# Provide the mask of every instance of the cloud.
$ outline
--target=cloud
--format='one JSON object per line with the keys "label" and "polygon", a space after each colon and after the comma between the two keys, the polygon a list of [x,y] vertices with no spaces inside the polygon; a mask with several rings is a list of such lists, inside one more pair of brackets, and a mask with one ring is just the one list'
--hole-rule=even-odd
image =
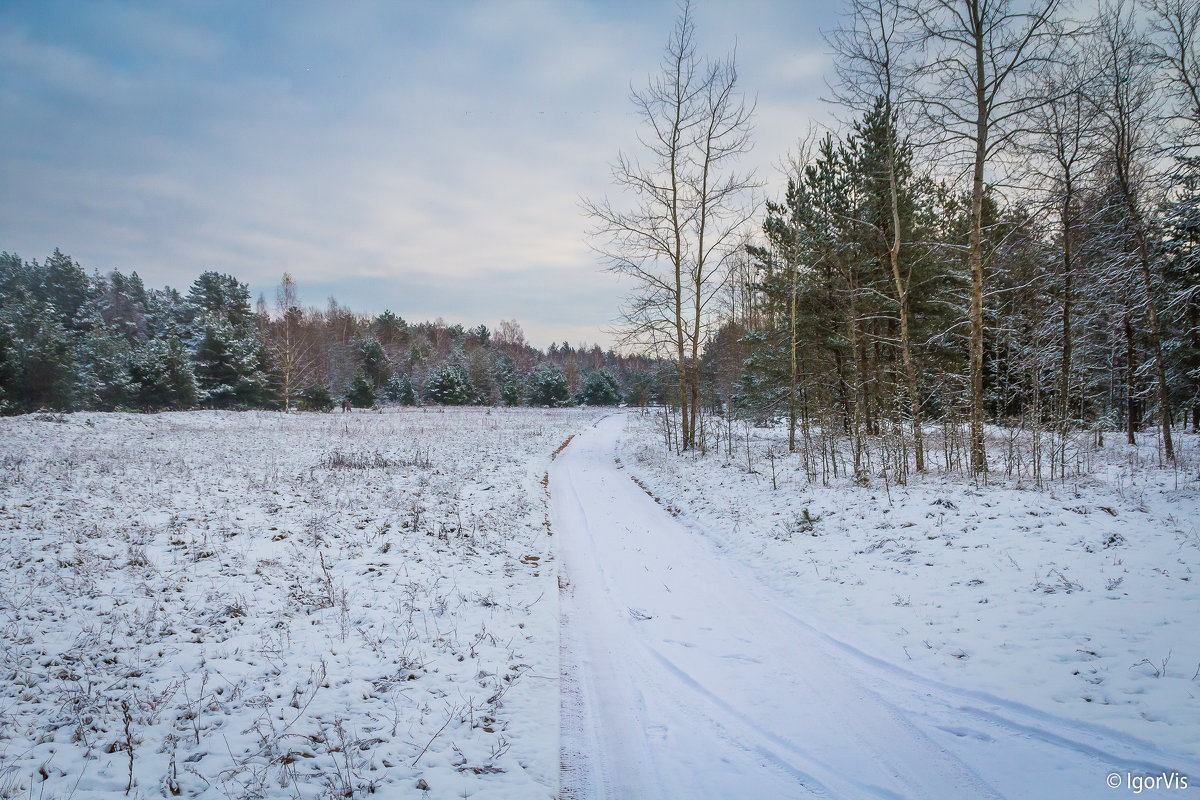
{"label": "cloud", "polygon": [[[187,286],[202,269],[219,269],[268,291],[286,269],[302,283],[366,312],[413,303],[413,314],[495,322],[516,316],[533,338],[611,341],[602,329],[617,315],[621,288],[586,245],[578,199],[606,193],[610,161],[637,133],[628,90],[654,71],[677,12],[674,3],[522,2],[476,3],[105,4],[104,8],[53,3],[12,4],[0,9],[0,112],[8,122],[0,163],[0,248],[38,258],[59,245],[90,268],[137,270],[150,285]],[[790,146],[817,105],[819,57],[800,36],[807,22],[791,3],[780,2],[696,6],[701,48],[718,56],[737,44],[743,85],[759,98],[759,144],[752,157],[763,173]]]}

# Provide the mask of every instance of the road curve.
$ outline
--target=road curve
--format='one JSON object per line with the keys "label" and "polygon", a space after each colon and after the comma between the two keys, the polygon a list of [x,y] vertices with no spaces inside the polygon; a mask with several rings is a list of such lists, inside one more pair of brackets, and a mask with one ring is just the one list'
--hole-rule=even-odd
{"label": "road curve", "polygon": [[[937,683],[868,656],[822,634],[803,622],[803,613],[759,584],[749,570],[719,553],[702,535],[682,524],[638,486],[614,456],[625,417],[617,413],[576,438],[554,461],[550,485],[551,520],[558,547],[561,591],[562,677],[561,710],[562,797],[583,800],[606,798],[1085,798],[1133,795],[1105,786],[1109,773],[1155,774],[1175,771],[1200,778],[1200,767],[1118,734],[1047,715],[1014,702]],[[1195,796],[1191,789],[1171,796]]]}

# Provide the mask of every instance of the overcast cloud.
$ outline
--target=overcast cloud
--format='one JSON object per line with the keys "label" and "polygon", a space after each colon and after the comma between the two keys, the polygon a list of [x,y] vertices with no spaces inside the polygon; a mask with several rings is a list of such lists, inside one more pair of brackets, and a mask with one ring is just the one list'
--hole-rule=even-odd
{"label": "overcast cloud", "polygon": [[[40,260],[58,246],[89,269],[137,271],[149,285],[185,288],[205,268],[232,273],[269,297],[284,270],[294,274],[306,304],[324,305],[330,294],[352,310],[377,313],[388,307],[411,322],[439,317],[469,325],[519,319],[532,343],[543,347],[554,341],[607,343],[624,288],[587,246],[578,200],[607,192],[609,166],[620,148],[632,148],[637,127],[628,93],[655,70],[678,11],[673,2],[245,3],[14,2],[0,6],[0,249]],[[694,7],[701,53],[721,57],[736,45],[741,87],[757,99],[755,149],[749,160],[777,195],[782,182],[775,167],[813,119],[826,120],[823,76],[831,71],[820,31],[835,22],[830,3],[697,1]]]}

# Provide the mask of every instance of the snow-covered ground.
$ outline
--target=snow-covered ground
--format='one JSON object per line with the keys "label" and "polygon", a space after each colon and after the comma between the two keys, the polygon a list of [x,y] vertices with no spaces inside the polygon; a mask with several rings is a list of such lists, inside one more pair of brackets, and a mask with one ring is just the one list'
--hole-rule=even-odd
{"label": "snow-covered ground", "polygon": [[586,411],[426,410],[339,414],[219,413],[34,415],[0,421],[0,798],[104,798],[127,796],[282,797],[405,796],[523,798],[554,797],[558,790],[558,601],[543,482],[554,450],[595,415]]}
{"label": "snow-covered ground", "polygon": [[[1196,434],[1179,435],[1181,470],[1157,469],[1152,439],[1138,451],[1111,435],[1086,476],[1035,490],[995,475],[987,488],[935,473],[914,477],[905,485],[888,485],[877,475],[864,487],[850,481],[810,482],[787,451],[784,430],[751,430],[749,472],[743,439],[733,458],[717,455],[677,458],[664,453],[657,418],[632,416],[617,453],[621,466],[692,532],[703,537],[724,556],[744,565],[810,625],[838,641],[921,678],[1022,704],[1033,710],[1133,737],[1194,766],[1200,753],[1200,499]],[[773,489],[768,450],[777,454]]]}
{"label": "snow-covered ground", "polygon": [[751,473],[744,455],[677,458],[664,453],[654,418],[583,410],[432,409],[342,414],[227,413],[34,415],[0,420],[0,798],[109,797],[128,796],[278,797],[391,796],[534,798],[567,797],[792,796],[1122,796],[1105,788],[1106,767],[1134,777],[1176,770],[1190,778],[1188,792],[1159,785],[1151,796],[1192,796],[1200,782],[1199,496],[1194,435],[1181,436],[1185,470],[1155,469],[1153,452],[1111,443],[1083,478],[1037,490],[995,478],[986,489],[934,473],[897,485],[811,484],[787,456],[777,458],[774,489],[765,452],[779,452],[780,431],[751,430]]}

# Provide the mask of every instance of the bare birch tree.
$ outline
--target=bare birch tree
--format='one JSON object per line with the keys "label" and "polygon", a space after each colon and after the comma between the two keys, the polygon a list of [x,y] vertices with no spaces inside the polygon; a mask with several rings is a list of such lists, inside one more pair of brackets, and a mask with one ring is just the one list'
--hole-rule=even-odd
{"label": "bare birch tree", "polygon": [[314,365],[311,355],[312,343],[304,334],[303,311],[300,307],[295,281],[289,273],[284,273],[276,292],[276,310],[280,317],[274,326],[275,351],[283,382],[282,389],[285,411],[290,411],[292,400],[311,377]]}
{"label": "bare birch tree", "polygon": [[1071,423],[1071,402],[1074,342],[1073,329],[1075,309],[1077,247],[1080,231],[1079,209],[1084,180],[1093,163],[1094,116],[1083,88],[1086,78],[1076,65],[1066,66],[1043,77],[1042,87],[1048,102],[1033,113],[1033,135],[1028,143],[1027,152],[1033,156],[1031,169],[1046,195],[1046,201],[1056,221],[1060,260],[1061,298],[1061,345],[1058,381],[1058,419],[1060,438],[1059,458],[1061,467],[1065,470],[1067,434]]}
{"label": "bare birch tree", "polygon": [[1179,141],[1184,155],[1200,146],[1200,4],[1193,0],[1146,0],[1145,4],[1153,37],[1149,40],[1150,51],[1164,72],[1169,91],[1176,102],[1167,110],[1170,121],[1176,124]]}
{"label": "bare birch tree", "polygon": [[887,128],[886,168],[890,199],[890,229],[878,231],[885,237],[888,254],[888,263],[899,308],[900,341],[912,429],[916,471],[923,472],[925,468],[920,395],[910,332],[910,292],[913,266],[900,259],[904,233],[901,226],[900,190],[896,159],[897,135],[896,125],[902,111],[913,98],[911,52],[913,40],[905,29],[906,13],[895,0],[849,0],[848,8],[840,25],[827,37],[837,56],[836,66],[838,78],[835,97],[844,105],[860,113],[867,112],[874,103],[881,101]]}
{"label": "bare birch tree", "polygon": [[634,201],[629,211],[609,200],[584,200],[584,209],[593,221],[591,240],[612,271],[632,277],[636,284],[623,312],[624,340],[644,345],[669,339],[677,365],[681,431],[677,450],[695,448],[699,414],[699,353],[711,325],[727,259],[736,244],[736,236],[753,213],[745,203],[745,194],[757,185],[753,175],[735,172],[732,162],[750,147],[750,124],[753,108],[738,91],[736,66],[732,57],[720,62],[702,61],[695,51],[695,31],[690,6],[685,4],[666,48],[659,75],[653,76],[644,89],[632,91],[632,99],[644,126],[637,137],[646,160],[622,153],[612,170],[613,182]]}
{"label": "bare birch tree", "polygon": [[1149,324],[1151,351],[1155,361],[1156,394],[1164,454],[1168,460],[1174,460],[1170,406],[1162,344],[1162,333],[1156,293],[1154,242],[1148,210],[1152,205],[1151,195],[1154,163],[1160,152],[1158,141],[1161,135],[1159,106],[1162,100],[1149,43],[1139,32],[1133,4],[1119,0],[1101,9],[1098,28],[1090,58],[1098,67],[1091,97],[1102,122],[1098,133],[1104,144],[1103,165],[1109,194],[1119,207],[1123,225],[1114,234],[1128,238],[1144,294],[1143,302]]}
{"label": "bare birch tree", "polygon": [[1048,100],[1037,90],[1031,78],[1052,64],[1060,39],[1056,16],[1060,0],[1036,0],[1027,7],[1018,7],[1010,0],[904,0],[906,10],[914,16],[920,40],[929,57],[917,70],[922,81],[921,102],[936,138],[934,143],[947,151],[970,176],[969,236],[967,249],[970,278],[969,404],[970,410],[970,468],[975,475],[987,471],[984,425],[983,366],[984,344],[984,280],[982,215],[989,174],[1026,129],[1029,112]]}

